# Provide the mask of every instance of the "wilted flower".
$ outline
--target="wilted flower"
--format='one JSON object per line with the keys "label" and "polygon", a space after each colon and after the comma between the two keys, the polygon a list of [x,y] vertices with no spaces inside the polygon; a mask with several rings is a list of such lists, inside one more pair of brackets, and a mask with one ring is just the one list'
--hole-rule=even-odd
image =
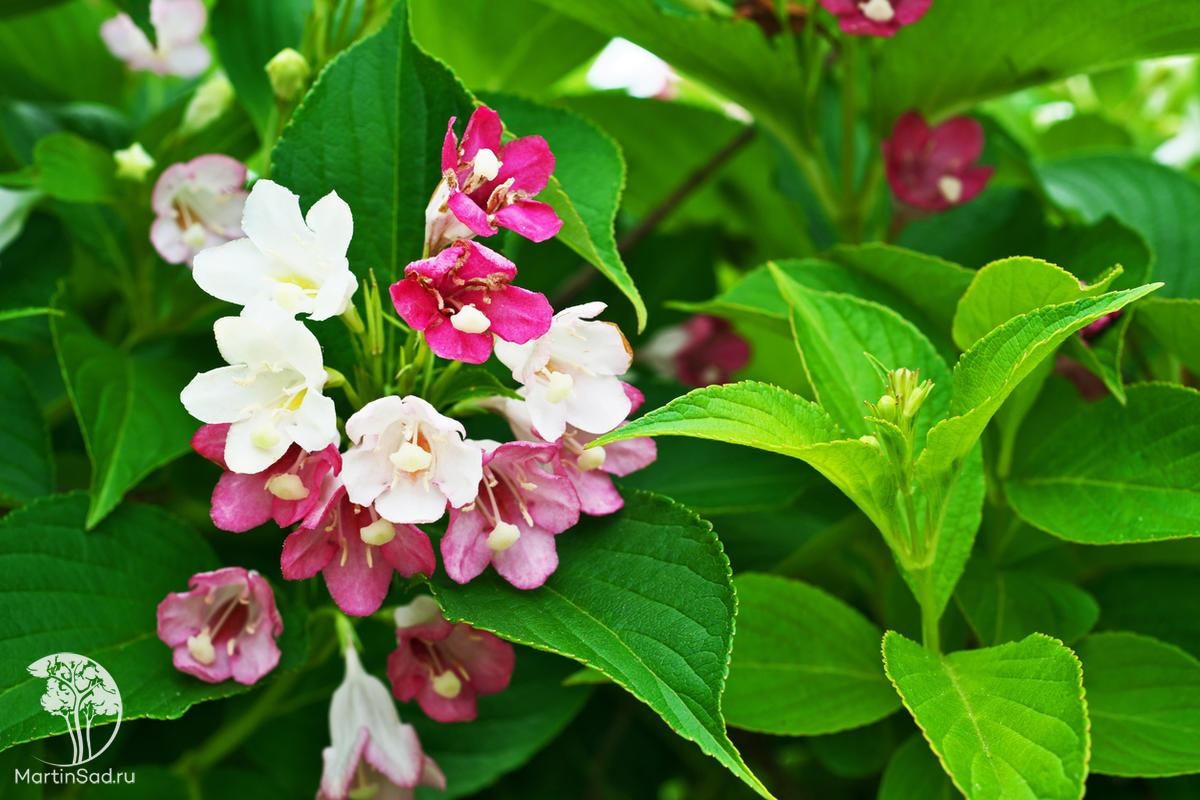
{"label": "wilted flower", "polygon": [[224,462],[234,473],[259,474],[277,462],[294,443],[311,454],[339,441],[334,402],[321,393],[326,380],[320,345],[313,334],[302,324],[270,304],[245,308],[240,316],[220,318],[213,326],[218,348],[229,365],[196,375],[181,393],[181,401],[191,415],[208,424],[231,423],[224,450]]}
{"label": "wilted flower", "polygon": [[735,331],[726,319],[709,315],[696,315],[681,324],[660,330],[635,354],[638,360],[650,366],[663,377],[676,380],[687,386],[699,387],[730,382],[734,373],[746,366],[751,356],[750,344]]}
{"label": "wilted flower", "polygon": [[421,785],[445,789],[445,778],[434,761],[423,753],[418,737],[411,725],[402,724],[384,683],[365,671],[353,646],[345,650],[346,671],[343,681],[332,697],[330,709],[330,746],[323,750],[323,770],[317,800],[346,800],[350,798],[376,798],[380,800],[411,800],[413,787]]}
{"label": "wilted flower", "polygon": [[354,444],[345,454],[342,475],[350,500],[361,506],[373,506],[380,516],[395,523],[424,523],[437,521],[443,516],[447,503],[456,508],[471,503],[481,476],[481,455],[477,446],[464,441],[465,431],[461,423],[440,414],[428,402],[417,396],[398,397],[393,395],[377,399],[367,404],[347,420],[346,433]]}
{"label": "wilted flower", "polygon": [[320,572],[334,601],[343,612],[356,616],[365,616],[376,612],[385,599],[394,571],[408,578],[418,573],[432,575],[435,569],[433,548],[426,534],[413,525],[398,525],[381,518],[372,508],[359,506],[350,501],[340,480],[326,476],[319,500],[301,526],[285,539],[281,560],[281,571],[286,580],[308,579]]}
{"label": "wilted flower", "polygon": [[241,222],[246,195],[245,187],[247,172],[245,165],[225,155],[211,154],[198,157],[187,162],[174,164],[164,170],[157,180],[152,197],[152,206],[156,216],[150,232],[151,242],[162,257],[170,263],[189,263],[199,252],[242,236]]}
{"label": "wilted flower", "polygon": [[330,192],[311,206],[306,217],[301,215],[298,195],[269,180],[259,180],[246,199],[242,222],[246,237],[206,252],[196,259],[194,273],[195,281],[203,290],[217,298],[242,305],[261,300],[273,302],[291,315],[304,314],[317,322],[347,312],[358,281],[350,270],[346,255],[353,233],[353,221],[350,208],[335,192]]}
{"label": "wilted flower", "polygon": [[842,31],[848,34],[891,37],[902,27],[913,24],[922,18],[932,5],[933,0],[820,0],[825,9],[838,17]]}
{"label": "wilted flower", "polygon": [[387,670],[394,696],[401,701],[416,699],[422,709],[429,717],[443,723],[473,721],[477,715],[477,696],[499,693],[508,687],[515,664],[515,655],[511,645],[488,632],[476,629],[466,624],[452,624],[444,618],[436,602],[429,595],[422,595],[395,610],[397,649],[389,656]]}
{"label": "wilted flower", "polygon": [[157,611],[157,632],[160,639],[174,650],[173,661],[176,668],[210,683],[220,682],[232,678],[239,683],[251,686],[276,666],[281,655],[274,639],[282,633],[283,623],[276,607],[271,588],[264,578],[256,572],[237,567],[227,567],[216,571],[196,574],[189,581],[189,591],[169,594],[159,605]]}
{"label": "wilted flower", "polygon": [[586,432],[599,434],[609,432],[628,416],[631,405],[618,377],[627,371],[633,358],[628,344],[617,325],[590,319],[605,310],[605,303],[593,302],[564,309],[554,316],[549,331],[539,338],[524,344],[496,341],[495,354],[512,372],[513,378],[523,385],[521,392],[528,403],[533,426],[542,439],[553,441],[562,436],[568,424]]}
{"label": "wilted flower", "polygon": [[278,461],[259,473],[245,474],[229,471],[224,459],[229,424],[203,425],[192,438],[192,447],[196,452],[226,470],[217,482],[212,495],[210,517],[217,528],[232,532],[243,532],[263,524],[270,518],[283,529],[306,517],[319,502],[321,488],[327,476],[335,475],[340,471],[341,459],[336,447],[332,445],[311,454],[293,444]]}
{"label": "wilted flower", "polygon": [[994,171],[992,167],[976,165],[984,146],[983,126],[969,117],[955,117],[931,129],[918,112],[908,112],[899,118],[889,139],[884,142],[883,151],[889,184],[897,197],[909,206],[928,211],[942,211],[970,200],[981,192]]}
{"label": "wilted flower", "polygon": [[490,562],[502,576],[518,589],[532,589],[541,586],[559,565],[553,537],[578,523],[580,509],[578,497],[557,460],[558,446],[547,443],[514,441],[505,443],[481,442],[484,448],[483,474],[474,503],[459,509],[451,509],[449,526],[441,541],[441,551],[446,572],[456,582],[465,583],[479,576]]}
{"label": "wilted flower", "polygon": [[404,279],[392,285],[391,296],[397,312],[408,325],[423,332],[432,352],[441,357],[476,364],[486,362],[492,351],[493,335],[519,345],[542,335],[549,329],[553,311],[544,295],[511,285],[517,269],[512,262],[486,247],[471,241],[461,241],[431,258],[411,263],[406,267]]}
{"label": "wilted flower", "polygon": [[551,205],[530,199],[544,189],[554,168],[555,160],[544,138],[537,136],[522,137],[501,145],[503,128],[498,113],[482,105],[470,117],[460,145],[452,129],[457,118],[450,118],[441,156],[442,178],[426,209],[426,254],[434,254],[456,240],[474,235],[489,236],[498,232],[498,226],[510,229],[537,243],[556,236],[562,224]]}
{"label": "wilted flower", "polygon": [[128,14],[121,13],[103,23],[99,32],[110,52],[134,70],[149,71],[162,75],[175,75],[187,78],[194,77],[205,71],[211,62],[211,54],[200,41],[206,22],[207,13],[203,0],[151,0],[149,6],[150,20],[155,32],[156,44],[152,45],[148,38]]}

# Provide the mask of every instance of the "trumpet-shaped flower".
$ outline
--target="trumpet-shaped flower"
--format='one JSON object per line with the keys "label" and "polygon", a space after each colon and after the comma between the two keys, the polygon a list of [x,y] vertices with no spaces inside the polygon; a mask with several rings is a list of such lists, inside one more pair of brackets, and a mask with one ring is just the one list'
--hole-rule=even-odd
{"label": "trumpet-shaped flower", "polygon": [[457,583],[466,583],[478,576],[490,564],[515,587],[522,589],[538,588],[554,572],[558,564],[554,536],[574,526],[578,521],[580,510],[578,497],[558,462],[558,446],[550,443],[515,441],[502,444],[484,442],[483,472],[475,502],[460,509],[451,509],[449,525],[440,545],[446,573]]}
{"label": "trumpet-shaped flower", "polygon": [[889,139],[884,142],[883,149],[888,181],[894,194],[903,202],[921,210],[938,212],[969,201],[984,189],[993,172],[993,167],[976,165],[984,146],[984,133],[979,123],[969,117],[955,117],[931,129],[919,112],[907,112],[898,120]]}
{"label": "trumpet-shaped flower", "polygon": [[419,785],[445,789],[445,778],[434,761],[424,754],[416,732],[411,726],[402,723],[385,684],[364,670],[356,651],[350,646],[345,651],[345,678],[333,695],[330,708],[330,731],[331,745],[323,750],[323,769],[317,800],[347,800],[351,798],[377,798],[381,800],[411,800],[413,788]]}
{"label": "trumpet-shaped flower", "polygon": [[842,31],[848,34],[884,37],[891,37],[903,27],[918,22],[928,11],[934,0],[820,0],[825,9],[837,16]]}
{"label": "trumpet-shaped flower", "polygon": [[450,118],[442,150],[441,163],[443,178],[434,192],[426,211],[426,253],[434,254],[458,239],[496,234],[500,227],[508,228],[537,243],[556,236],[563,223],[550,205],[530,199],[544,189],[554,168],[555,160],[544,138],[537,136],[525,137],[501,144],[503,128],[498,113],[482,105],[475,110],[468,122],[461,143],[457,140],[453,128],[456,118]]}
{"label": "trumpet-shaped flower", "polygon": [[221,682],[232,678],[239,683],[251,686],[276,666],[281,655],[275,641],[284,628],[276,607],[272,590],[264,578],[256,572],[237,567],[228,567],[219,570],[193,575],[189,582],[189,591],[169,594],[159,605],[157,611],[157,631],[159,638],[173,650],[173,662],[176,668],[210,683]]}
{"label": "trumpet-shaped flower", "polygon": [[279,527],[286,528],[307,516],[319,502],[322,486],[327,476],[335,475],[340,471],[341,459],[336,447],[331,445],[318,452],[310,453],[295,445],[291,446],[279,460],[260,473],[244,474],[229,471],[224,459],[229,424],[203,425],[192,438],[192,447],[196,452],[226,470],[221,476],[213,490],[210,515],[216,527],[229,532],[244,532],[273,519]]}
{"label": "trumpet-shaped flower", "polygon": [[246,201],[241,223],[247,237],[212,249],[196,259],[193,275],[200,288],[217,298],[242,305],[264,300],[272,302],[291,314],[305,314],[317,322],[346,312],[358,283],[345,256],[354,231],[350,207],[333,191],[311,206],[306,216],[301,215],[298,195],[267,179],[255,183]]}
{"label": "trumpet-shaped flower", "polygon": [[104,22],[100,28],[101,37],[112,54],[126,63],[130,69],[189,78],[202,74],[211,63],[211,55],[200,39],[205,27],[207,14],[203,0],[151,0],[149,6],[150,20],[155,32],[156,43],[152,44],[149,39],[128,14],[122,13]]}
{"label": "trumpet-shaped flower", "polygon": [[629,345],[617,325],[591,319],[607,307],[600,301],[563,309],[555,314],[548,333],[523,345],[496,341],[495,354],[512,372],[513,378],[524,386],[521,391],[527,402],[533,426],[541,438],[553,442],[563,435],[568,424],[588,433],[603,434],[613,429],[629,415],[631,404],[618,377],[628,369],[632,356]]}
{"label": "trumpet-shaped flower", "polygon": [[418,573],[432,575],[436,567],[432,546],[426,534],[413,525],[396,525],[380,517],[372,508],[359,506],[349,500],[345,488],[338,479],[326,476],[318,503],[298,529],[285,539],[281,559],[281,571],[286,580],[308,579],[320,572],[333,599],[344,613],[363,617],[377,611],[385,599],[394,571],[408,578]]}
{"label": "trumpet-shaped flower", "polygon": [[483,459],[477,446],[464,440],[465,430],[459,422],[439,414],[427,401],[415,396],[388,396],[370,402],[348,419],[345,431],[354,444],[344,455],[342,476],[350,501],[361,506],[373,506],[381,517],[395,523],[425,523],[437,521],[443,516],[447,503],[456,509],[473,501],[481,476]]}
{"label": "trumpet-shaped flower", "polygon": [[499,693],[508,687],[515,664],[515,655],[511,645],[490,633],[462,624],[452,624],[444,618],[436,602],[429,595],[422,595],[395,610],[397,649],[389,656],[387,670],[394,696],[405,703],[415,698],[427,716],[444,723],[473,721],[477,715],[477,696]]}
{"label": "trumpet-shaped flower", "polygon": [[312,454],[338,442],[339,438],[333,401],[321,393],[326,379],[319,342],[305,326],[271,305],[247,306],[240,316],[220,318],[213,326],[218,348],[229,365],[196,375],[181,393],[181,401],[191,415],[207,424],[230,423],[222,457],[229,470],[245,474],[260,473],[274,465],[294,443]]}
{"label": "trumpet-shaped flower", "polygon": [[151,242],[162,258],[170,263],[190,263],[199,252],[225,243],[242,236],[241,219],[247,195],[245,188],[247,170],[244,164],[225,155],[211,154],[198,157],[187,162],[174,164],[165,169],[156,182],[151,201],[156,217],[150,229]]}
{"label": "trumpet-shaped flower", "polygon": [[516,274],[516,265],[499,254],[477,243],[463,240],[428,259],[411,263],[406,267],[404,279],[392,285],[390,293],[397,312],[408,325],[423,332],[432,351],[440,357],[476,364],[485,362],[492,353],[493,335],[506,341],[521,344],[544,334],[549,328],[553,311],[544,295],[510,285]]}

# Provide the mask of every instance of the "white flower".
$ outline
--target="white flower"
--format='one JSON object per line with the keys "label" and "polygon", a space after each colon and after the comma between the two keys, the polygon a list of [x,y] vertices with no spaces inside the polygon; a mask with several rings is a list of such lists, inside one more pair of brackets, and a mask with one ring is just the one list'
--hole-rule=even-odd
{"label": "white flower", "polygon": [[207,13],[203,0],[151,0],[148,8],[157,43],[153,46],[147,36],[127,14],[121,13],[103,23],[100,30],[101,36],[111,53],[125,62],[132,70],[149,71],[162,75],[176,75],[189,78],[197,76],[206,70],[211,62],[211,55],[200,39],[205,27]]}
{"label": "white flower", "polygon": [[607,307],[600,301],[563,309],[555,315],[550,329],[544,336],[520,346],[496,339],[495,354],[512,372],[514,379],[524,386],[520,392],[525,397],[533,424],[541,438],[552,442],[563,435],[568,424],[590,433],[601,434],[616,428],[630,414],[631,404],[618,377],[628,369],[632,356],[628,343],[615,324],[591,320]]}
{"label": "white flower", "polygon": [[150,229],[151,242],[162,257],[170,263],[190,262],[201,251],[243,236],[240,224],[246,193],[245,188],[247,169],[241,162],[222,154],[207,154],[182,163],[172,164],[161,173],[155,185],[151,201],[156,218]]}
{"label": "white flower", "polygon": [[464,441],[465,431],[461,423],[440,414],[426,401],[416,396],[388,396],[369,403],[347,420],[345,431],[354,444],[344,455],[341,475],[350,500],[361,506],[373,505],[380,516],[396,524],[434,522],[443,516],[447,503],[458,509],[474,500],[482,474],[482,453],[476,446]]}
{"label": "white flower", "polygon": [[197,375],[181,393],[181,401],[190,414],[205,423],[231,423],[225,447],[225,461],[231,471],[254,474],[275,463],[294,442],[310,453],[339,442],[334,402],[321,393],[326,380],[320,346],[314,335],[302,324],[268,303],[245,308],[240,316],[221,318],[213,325],[219,352],[229,365]]}
{"label": "white flower", "polygon": [[330,192],[311,206],[306,217],[301,214],[298,195],[269,180],[259,180],[253,187],[245,203],[241,226],[247,237],[204,252],[195,259],[194,279],[204,291],[220,299],[243,305],[262,300],[272,301],[290,314],[305,314],[316,322],[346,312],[358,282],[349,269],[346,253],[353,233],[353,221],[350,208],[335,192]]}

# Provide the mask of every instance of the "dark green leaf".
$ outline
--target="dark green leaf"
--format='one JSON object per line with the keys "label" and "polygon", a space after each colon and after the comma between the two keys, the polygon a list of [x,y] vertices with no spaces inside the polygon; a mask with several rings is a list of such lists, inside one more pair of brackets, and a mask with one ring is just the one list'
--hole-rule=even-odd
{"label": "dark green leaf", "polygon": [[54,461],[50,446],[49,435],[43,414],[28,378],[18,365],[8,358],[0,355],[0,452],[5,453],[0,463],[0,499],[10,503],[19,504],[52,492],[54,484]]}

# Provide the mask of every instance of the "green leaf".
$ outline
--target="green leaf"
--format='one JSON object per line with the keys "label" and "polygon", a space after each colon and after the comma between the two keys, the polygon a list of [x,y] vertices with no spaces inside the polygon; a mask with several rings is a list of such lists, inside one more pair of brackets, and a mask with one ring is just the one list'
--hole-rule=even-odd
{"label": "green leaf", "polygon": [[97,145],[71,133],[54,133],[39,140],[34,150],[34,159],[37,172],[37,185],[39,189],[54,198],[70,202],[87,203],[99,203],[114,200],[116,193],[114,172],[115,165],[112,153]]}
{"label": "green leaf", "polygon": [[1174,565],[1132,567],[1107,574],[1086,586],[1099,602],[1101,611],[1098,629],[1128,631],[1146,634],[1182,648],[1194,656],[1200,657],[1200,594],[1194,590],[1200,583],[1200,570],[1193,566]]}
{"label": "green leaf", "polygon": [[956,590],[956,598],[970,626],[982,643],[989,646],[1017,640],[1035,632],[1045,633],[1069,643],[1083,636],[1096,624],[1100,609],[1095,599],[1085,591],[1064,580],[1029,570],[997,568],[980,557],[971,561]]}
{"label": "green leaf", "polygon": [[430,388],[428,399],[436,408],[448,408],[491,397],[504,397],[519,398],[519,395],[485,367],[471,366],[462,367],[461,362],[456,362],[451,368],[443,372]]}
{"label": "green leaf", "polygon": [[1039,421],[1021,436],[1012,475],[1004,488],[1012,508],[1027,522],[1064,539],[1089,544],[1114,544],[1200,535],[1200,392],[1189,388],[1163,384],[1140,384],[1130,387],[1125,407],[1110,397],[1096,403],[1079,403],[1068,418]]}
{"label": "green leaf", "polygon": [[65,313],[59,310],[47,307],[25,307],[0,310],[0,322],[42,316],[59,316]]}
{"label": "green leaf", "polygon": [[1015,643],[940,656],[891,630],[883,638],[884,669],[956,787],[971,800],[1026,798],[1044,800],[1077,800],[1082,797],[1088,757],[1088,717],[1084,699],[1080,661],[1059,641],[1037,633]]}
{"label": "green leaf", "polygon": [[953,800],[958,797],[954,787],[924,740],[919,735],[912,735],[894,752],[884,772],[876,800]]}
{"label": "green leaf", "polygon": [[463,120],[471,113],[471,99],[447,68],[421,52],[410,39],[405,3],[397,3],[386,26],[342,53],[327,66],[292,118],[272,154],[272,177],[301,195],[304,208],[335,189],[354,212],[356,234],[349,251],[352,268],[360,278],[373,268],[383,284],[398,279],[407,263],[421,257],[424,238],[424,209],[440,178],[440,148],[450,116]]}
{"label": "green leaf", "polygon": [[[1094,221],[1106,215],[1112,215],[1141,234],[1150,246],[1154,256],[1153,279],[1165,283],[1161,296],[1172,298],[1200,298],[1200,272],[1194,268],[1200,261],[1200,233],[1193,221],[1200,216],[1200,182],[1180,171],[1133,156],[1108,154],[1083,156],[1049,162],[1040,168],[1039,174],[1051,198],[1058,204],[1081,215],[1086,221]],[[1193,7],[1188,16],[1200,16],[1200,8]],[[1161,3],[1164,8],[1175,3]]]}
{"label": "green leaf", "polygon": [[[4,94],[30,100],[91,101],[119,105],[125,84],[126,66],[110,54],[98,33],[103,20],[113,15],[112,8],[99,4],[72,2],[39,12],[0,20],[0,74],[5,75]],[[47,45],[53,43],[54,57],[47,57]]]}
{"label": "green leaf", "polygon": [[596,268],[622,292],[635,307],[639,333],[646,325],[646,309],[617,248],[614,225],[625,180],[625,166],[620,150],[611,138],[573,112],[543,106],[512,96],[488,94],[481,98],[500,113],[508,130],[517,135],[541,135],[547,140],[555,156],[555,169],[548,186],[537,198],[552,205],[564,223],[558,238]]}
{"label": "green leaf", "polygon": [[936,425],[929,433],[926,446],[917,463],[918,474],[931,478],[948,473],[975,445],[990,419],[1016,387],[1071,334],[1104,315],[1120,309],[1157,288],[1156,283],[1134,289],[1110,293],[1069,303],[1044,307],[1015,318],[997,328],[974,344],[960,359],[954,370],[949,417]]}
{"label": "green leaf", "polygon": [[86,526],[93,527],[118,504],[123,496],[151,472],[189,451],[189,441],[197,426],[179,403],[179,392],[191,376],[177,359],[153,360],[118,350],[95,336],[82,321],[73,316],[51,317],[51,327],[60,368],[92,463],[91,500]]}
{"label": "green leaf", "polygon": [[84,531],[88,502],[82,494],[57,495],[33,503],[0,519],[0,570],[5,576],[6,613],[0,616],[0,637],[5,643],[5,659],[11,666],[0,680],[0,749],[64,732],[62,720],[42,711],[39,701],[45,683],[25,673],[22,666],[55,652],[74,652],[93,658],[106,668],[121,689],[125,721],[142,718],[175,719],[196,703],[237,693],[247,689],[231,681],[213,686],[174,669],[170,651],[155,635],[155,608],[168,592],[185,590],[192,573],[218,567],[216,557],[195,530],[158,509],[134,504],[123,505],[91,532]]}
{"label": "green leaf", "polygon": [[856,439],[847,439],[827,413],[819,405],[777,387],[761,383],[745,381],[694,390],[595,440],[594,446],[641,436],[682,436],[726,442],[790,456],[810,464],[855,502],[881,530],[890,530],[890,524],[879,498],[891,499],[895,489],[886,487],[888,466],[880,448]]}
{"label": "green leaf", "polygon": [[1078,644],[1078,654],[1084,665],[1089,715],[1092,727],[1092,770],[1097,773],[1124,776],[1162,777],[1200,772],[1200,661],[1176,647],[1147,636],[1121,632],[1092,634]]}
{"label": "green leaf", "polygon": [[220,58],[221,65],[236,91],[237,98],[247,111],[261,135],[267,135],[275,111],[276,101],[265,69],[267,62],[281,50],[288,47],[300,50],[306,19],[314,0],[220,0],[212,12],[210,27]]}
{"label": "green leaf", "polygon": [[1152,298],[1139,306],[1136,321],[1138,325],[1147,329],[1155,339],[1190,370],[1200,375],[1200,300]]}
{"label": "green leaf", "polygon": [[[1192,52],[1200,32],[1200,10],[1189,0],[1061,0],[1049,5],[1039,0],[1007,0],[999,17],[991,0],[960,0],[936,3],[919,23],[904,29],[888,47],[880,69],[878,93],[890,118],[914,107],[933,117],[968,107],[981,100],[1011,92],[1022,87],[1045,83],[1130,61],[1179,52]],[[1087,36],[1064,36],[1063,31],[1078,31],[1080,20],[1087,20]]]}
{"label": "green leaf", "polygon": [[493,632],[509,640],[570,657],[605,674],[657,712],[681,736],[694,742],[765,798],[771,795],[750,771],[726,735],[719,704],[727,673],[735,604],[729,565],[710,526],[687,510],[667,499],[648,494],[627,492],[625,509],[613,516],[590,519],[557,540],[560,566],[540,590],[518,591],[491,572],[465,588],[438,577],[436,595],[448,617]]}
{"label": "green leaf", "polygon": [[447,790],[443,792],[421,789],[416,796],[455,798],[473,794],[490,785],[502,775],[519,767],[558,735],[582,708],[590,693],[587,688],[564,686],[563,682],[573,672],[574,664],[561,658],[518,647],[515,668],[510,685],[501,693],[478,699],[478,719],[469,723],[449,725],[435,722],[415,713],[402,717],[417,728],[423,749],[434,759],[447,777]]}
{"label": "green leaf", "polygon": [[15,504],[20,504],[51,492],[54,485],[54,463],[47,426],[32,385],[22,369],[9,358],[0,355],[0,451],[4,456],[0,463],[0,500]]}
{"label": "green leaf", "polygon": [[878,655],[879,629],[854,609],[827,593],[801,582],[773,576],[753,573],[740,575],[735,582],[738,600],[738,627],[723,705],[729,725],[774,735],[807,736],[831,733],[870,724],[894,712],[900,705],[882,671]]}

